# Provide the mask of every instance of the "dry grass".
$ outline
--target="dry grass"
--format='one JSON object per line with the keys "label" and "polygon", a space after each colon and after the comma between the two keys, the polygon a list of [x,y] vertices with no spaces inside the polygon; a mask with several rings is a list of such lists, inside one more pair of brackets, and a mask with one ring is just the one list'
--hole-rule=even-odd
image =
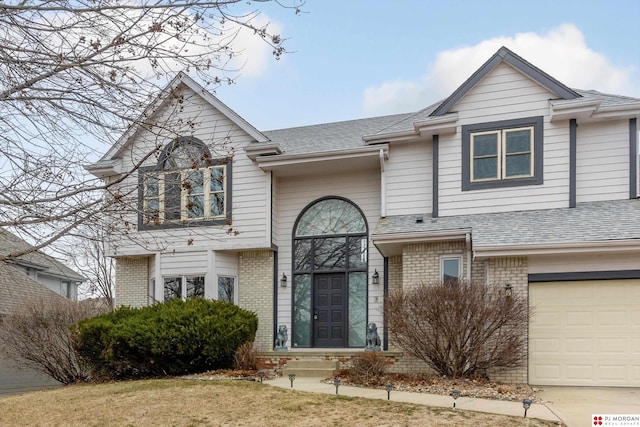
{"label": "dry grass", "polygon": [[56,389],[0,398],[0,426],[222,426],[393,426],[552,426],[550,422],[521,418],[421,406],[411,404],[291,391],[251,382],[237,381],[207,381],[170,379],[136,381],[91,385],[77,385]]}

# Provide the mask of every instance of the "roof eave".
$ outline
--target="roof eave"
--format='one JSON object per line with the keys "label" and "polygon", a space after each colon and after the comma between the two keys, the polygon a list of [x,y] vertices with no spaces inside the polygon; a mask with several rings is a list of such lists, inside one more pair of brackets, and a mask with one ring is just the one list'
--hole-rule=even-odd
{"label": "roof eave", "polygon": [[384,234],[372,234],[371,239],[374,245],[383,256],[387,257],[402,254],[402,248],[404,245],[418,243],[425,243],[437,241],[464,240],[472,232],[472,228],[461,228],[459,229],[443,230],[420,232],[392,233]]}
{"label": "roof eave", "polygon": [[341,159],[348,159],[375,156],[379,156],[380,150],[383,150],[385,156],[388,156],[388,145],[383,144],[372,146],[366,146],[352,149],[327,151],[323,152],[288,154],[282,154],[275,156],[257,156],[256,161],[261,169],[265,170],[269,170],[281,167],[314,162],[329,161]]}

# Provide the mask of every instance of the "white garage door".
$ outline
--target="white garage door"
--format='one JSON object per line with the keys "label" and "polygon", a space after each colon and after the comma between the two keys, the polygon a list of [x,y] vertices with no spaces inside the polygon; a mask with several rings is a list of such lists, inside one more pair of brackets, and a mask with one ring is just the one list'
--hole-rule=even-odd
{"label": "white garage door", "polygon": [[534,310],[530,320],[529,341],[529,383],[536,385],[613,386],[623,386],[640,387],[640,280],[615,280],[531,283],[529,289],[530,304]]}

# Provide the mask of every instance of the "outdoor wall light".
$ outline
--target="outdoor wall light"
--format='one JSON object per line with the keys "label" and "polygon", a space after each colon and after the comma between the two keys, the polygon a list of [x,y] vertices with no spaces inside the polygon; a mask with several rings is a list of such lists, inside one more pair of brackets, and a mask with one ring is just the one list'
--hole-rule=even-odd
{"label": "outdoor wall light", "polygon": [[334,382],[333,380],[336,390],[336,395],[338,395],[338,389],[341,383],[341,380],[339,379],[334,379]]}
{"label": "outdoor wall light", "polygon": [[287,277],[285,273],[284,272],[280,280],[280,286],[284,288],[288,287],[287,286]]}
{"label": "outdoor wall light", "polygon": [[524,415],[525,419],[527,415],[527,411],[531,406],[533,402],[532,399],[526,398],[525,398],[522,403],[523,405],[524,411]]}
{"label": "outdoor wall light", "polygon": [[295,379],[296,376],[295,373],[292,373],[288,375],[291,385],[291,389],[293,389],[293,383]]}
{"label": "outdoor wall light", "polygon": [[508,282],[505,286],[504,291],[505,289],[505,294],[507,297],[511,297],[513,294],[513,288],[511,284],[509,283]]}
{"label": "outdoor wall light", "polygon": [[394,386],[392,383],[387,383],[386,385],[386,389],[388,397],[388,400],[390,400],[390,394]]}
{"label": "outdoor wall light", "polygon": [[455,389],[451,392],[451,396],[452,396],[454,400],[453,404],[453,408],[455,411],[456,407],[456,401],[461,395],[461,391],[457,389]]}
{"label": "outdoor wall light", "polygon": [[374,269],[374,274],[372,276],[372,284],[376,285],[379,284],[379,274],[376,269],[375,271]]}

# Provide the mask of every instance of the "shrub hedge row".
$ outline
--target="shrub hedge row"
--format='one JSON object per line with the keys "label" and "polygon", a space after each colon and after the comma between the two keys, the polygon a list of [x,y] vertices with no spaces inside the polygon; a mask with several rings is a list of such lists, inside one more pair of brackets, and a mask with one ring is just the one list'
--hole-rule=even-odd
{"label": "shrub hedge row", "polygon": [[122,307],[113,312],[82,321],[76,325],[78,351],[88,360],[96,373],[108,378],[133,378],[166,375],[178,375],[232,367],[235,350],[244,343],[254,340],[258,324],[257,315],[230,303],[196,298],[184,301],[178,299],[142,308]]}

